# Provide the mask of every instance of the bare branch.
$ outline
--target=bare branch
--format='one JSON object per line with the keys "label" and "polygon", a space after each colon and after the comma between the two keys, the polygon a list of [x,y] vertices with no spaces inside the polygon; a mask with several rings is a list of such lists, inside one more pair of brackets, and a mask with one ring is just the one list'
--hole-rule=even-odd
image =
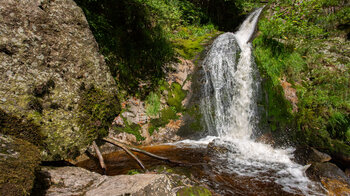
{"label": "bare branch", "polygon": [[105,173],[107,169],[107,168],[102,155],[100,151],[98,146],[97,145],[95,141],[94,140],[92,144],[97,156],[101,167],[104,171]]}
{"label": "bare branch", "polygon": [[145,171],[146,171],[146,169],[142,162],[130,151],[126,145],[120,142],[118,142],[115,140],[107,137],[103,139],[105,141],[112,144],[117,146],[121,148],[134,159],[135,159],[141,168]]}

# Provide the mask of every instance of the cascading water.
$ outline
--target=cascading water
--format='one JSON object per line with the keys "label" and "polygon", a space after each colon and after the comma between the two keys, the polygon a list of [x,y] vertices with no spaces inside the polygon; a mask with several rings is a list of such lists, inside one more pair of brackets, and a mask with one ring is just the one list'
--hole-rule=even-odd
{"label": "cascading water", "polygon": [[254,61],[251,52],[251,45],[249,42],[254,33],[257,22],[262,9],[258,9],[249,16],[244,22],[236,34],[230,33],[226,33],[218,37],[214,42],[208,54],[203,63],[203,68],[205,72],[204,97],[201,104],[207,128],[210,132],[216,134],[220,137],[228,137],[245,139],[250,137],[255,126],[254,118],[257,114],[256,113],[257,104],[254,95],[259,86],[259,81],[253,81]]}
{"label": "cascading water", "polygon": [[291,160],[293,149],[276,149],[266,144],[256,142],[251,139],[253,134],[257,128],[257,99],[260,83],[256,76],[256,71],[254,59],[252,55],[252,46],[250,42],[255,32],[259,16],[262,12],[262,8],[255,10],[244,22],[236,33],[226,33],[219,36],[213,43],[211,48],[202,64],[205,77],[205,81],[203,89],[203,97],[201,103],[201,108],[206,127],[210,136],[197,142],[193,141],[182,141],[185,143],[207,144],[210,142],[217,146],[223,146],[229,150],[226,154],[217,155],[216,161],[213,165],[215,171],[228,174],[234,174],[240,176],[252,177],[262,182],[271,182],[280,185],[283,191],[293,194],[316,195],[322,195],[318,184],[311,181],[305,176],[304,167],[295,163]]}

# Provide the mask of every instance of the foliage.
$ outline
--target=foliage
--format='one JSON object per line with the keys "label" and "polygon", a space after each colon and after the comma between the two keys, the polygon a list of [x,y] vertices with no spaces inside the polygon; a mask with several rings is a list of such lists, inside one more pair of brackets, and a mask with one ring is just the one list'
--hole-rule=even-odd
{"label": "foliage", "polygon": [[[286,122],[283,124],[295,124],[297,129],[308,135],[317,135],[317,137],[331,138],[335,141],[348,143],[348,132],[350,124],[349,118],[350,112],[350,100],[349,93],[350,75],[349,64],[346,55],[343,51],[343,45],[348,43],[337,42],[335,36],[344,36],[342,25],[349,21],[349,16],[345,13],[348,9],[342,0],[322,1],[313,0],[307,1],[285,1],[269,1],[267,13],[259,23],[260,35],[254,41],[254,53],[261,73],[264,79],[264,90],[269,98],[264,107],[269,111],[268,121],[273,129],[280,127],[277,122]],[[292,113],[289,105],[285,103],[281,82],[284,77],[297,91],[298,99],[298,112]],[[323,50],[327,52],[319,52]]]}
{"label": "foliage", "polygon": [[151,117],[154,116],[158,115],[160,108],[160,98],[158,94],[153,92],[152,92],[147,96],[146,101],[146,114]]}
{"label": "foliage", "polygon": [[161,25],[156,22],[149,7],[136,0],[118,0],[108,1],[110,0],[94,1],[76,0],[77,4],[83,8],[92,31],[96,39],[99,44],[101,53],[105,56],[105,59],[112,73],[116,78],[121,89],[125,90],[130,94],[144,93],[148,90],[153,88],[164,75],[164,70],[166,63],[173,59],[173,50],[171,44],[167,38]]}
{"label": "foliage", "polygon": [[149,133],[152,135],[154,131],[158,130],[160,128],[158,127],[163,127],[169,123],[171,121],[169,120],[174,120],[178,119],[177,113],[175,108],[173,107],[169,107],[162,109],[160,112],[160,118],[153,119],[152,118],[150,122]]}
{"label": "foliage", "polygon": [[210,25],[196,26],[191,26],[181,27],[177,29],[177,33],[175,34],[171,34],[170,37],[174,45],[175,50],[178,54],[186,59],[192,59],[204,49],[203,42],[204,44],[205,40],[211,37],[217,33],[217,31],[213,25],[209,24]]}
{"label": "foliage", "polygon": [[168,93],[168,98],[167,102],[170,107],[174,107],[175,108],[177,112],[181,112],[183,110],[182,101],[186,96],[187,92],[183,90],[181,85],[177,83],[173,82],[171,85],[171,86]]}
{"label": "foliage", "polygon": [[[287,0],[279,1],[274,0],[269,2],[271,17],[268,21],[262,22],[260,28],[270,37],[278,38],[287,40],[289,36],[299,36],[303,39],[324,38],[329,36],[336,27],[342,24],[349,22],[349,13],[346,11],[350,9],[345,6],[345,1],[341,0],[320,0],[298,1],[292,2]],[[341,6],[339,10],[335,13],[325,14],[327,10],[335,6]],[[328,12],[333,12],[332,9]]]}

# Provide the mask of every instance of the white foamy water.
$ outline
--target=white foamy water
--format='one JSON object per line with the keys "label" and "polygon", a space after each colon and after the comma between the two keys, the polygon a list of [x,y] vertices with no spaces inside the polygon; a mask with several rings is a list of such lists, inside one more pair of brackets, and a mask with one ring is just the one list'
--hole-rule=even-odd
{"label": "white foamy water", "polygon": [[254,79],[255,63],[252,54],[252,47],[250,41],[254,33],[262,7],[253,12],[243,23],[237,33],[226,33],[219,36],[213,43],[202,65],[205,73],[204,96],[201,103],[201,108],[206,126],[210,136],[197,141],[189,140],[182,141],[176,144],[196,147],[208,145],[209,142],[214,142],[214,145],[220,146],[229,149],[227,153],[219,154],[214,165],[215,169],[221,172],[228,173],[234,173],[242,176],[246,176],[258,178],[259,180],[273,182],[282,186],[284,191],[291,193],[309,195],[321,195],[319,185],[309,180],[305,174],[305,167],[297,164],[292,161],[292,153],[294,149],[290,148],[284,149],[276,149],[269,145],[253,141],[251,137],[257,127],[257,107],[256,96],[260,86],[259,80]]}

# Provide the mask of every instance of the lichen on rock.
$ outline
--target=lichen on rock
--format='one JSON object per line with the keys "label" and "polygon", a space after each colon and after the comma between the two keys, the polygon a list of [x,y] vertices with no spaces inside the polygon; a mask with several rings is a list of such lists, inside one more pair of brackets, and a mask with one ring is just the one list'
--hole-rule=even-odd
{"label": "lichen on rock", "polygon": [[[106,127],[112,120],[111,116],[119,112],[119,104],[116,98],[116,84],[105,63],[103,56],[99,54],[98,47],[83,13],[73,0],[64,0],[48,1],[35,0],[21,1],[9,0],[0,2],[0,76],[0,109],[13,118],[32,123],[38,127],[39,132],[43,137],[42,157],[46,160],[55,160],[74,157],[85,150],[92,141],[100,136],[105,135]],[[85,100],[91,92],[93,99]],[[30,142],[35,143],[35,141],[22,137]],[[91,108],[88,104],[94,104]]]}

